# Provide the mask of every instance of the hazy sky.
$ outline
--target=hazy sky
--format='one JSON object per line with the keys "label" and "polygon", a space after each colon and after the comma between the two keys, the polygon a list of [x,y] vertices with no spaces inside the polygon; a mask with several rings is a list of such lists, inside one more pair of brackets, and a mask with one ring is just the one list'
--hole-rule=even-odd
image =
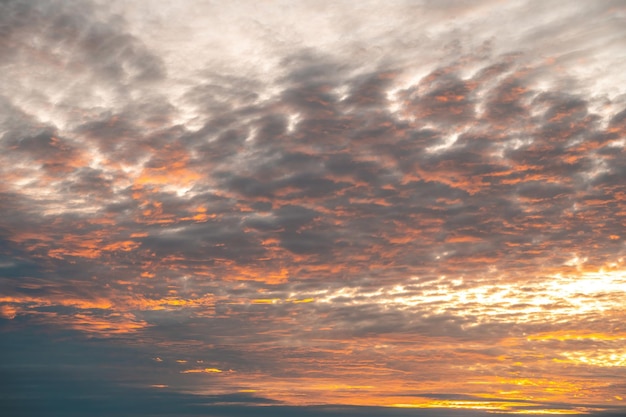
{"label": "hazy sky", "polygon": [[626,0],[438,1],[113,1],[5,0],[0,3],[0,414],[10,416],[382,416],[475,417],[502,413],[626,416]]}

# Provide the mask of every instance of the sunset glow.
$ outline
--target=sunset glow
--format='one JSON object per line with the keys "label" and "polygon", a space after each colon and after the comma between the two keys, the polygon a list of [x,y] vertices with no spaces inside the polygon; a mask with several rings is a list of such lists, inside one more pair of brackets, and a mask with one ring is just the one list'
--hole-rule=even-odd
{"label": "sunset glow", "polygon": [[626,415],[626,7],[623,0],[573,1],[548,0],[250,1],[7,0],[0,7],[0,416],[120,416],[477,417],[500,415],[569,415],[615,417]]}

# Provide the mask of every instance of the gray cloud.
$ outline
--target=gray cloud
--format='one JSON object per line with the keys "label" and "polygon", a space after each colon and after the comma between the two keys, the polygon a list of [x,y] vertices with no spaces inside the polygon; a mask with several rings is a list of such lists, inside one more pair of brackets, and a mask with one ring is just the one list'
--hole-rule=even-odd
{"label": "gray cloud", "polygon": [[[111,397],[92,401],[71,397],[69,409],[60,400],[47,399],[57,414],[83,404],[93,408],[118,397],[130,401],[118,388],[135,381],[131,369],[146,373],[140,383],[154,382],[161,371],[171,386],[167,399],[156,401],[152,390],[138,390],[133,407],[151,410],[184,402],[188,414],[238,415],[244,411],[286,413],[297,408],[266,406],[288,397],[290,377],[303,388],[299,395],[317,395],[311,386],[365,386],[364,379],[380,378],[381,388],[401,380],[398,396],[415,391],[413,382],[435,384],[464,378],[535,396],[553,381],[561,383],[558,393],[590,390],[589,401],[521,403],[512,409],[595,407],[609,412],[622,395],[620,381],[622,357],[619,304],[623,297],[624,197],[626,110],[619,76],[623,12],[619,2],[580,6],[558,2],[400,3],[382,11],[374,1],[352,8],[343,3],[288,7],[278,20],[266,6],[258,5],[256,24],[229,6],[189,5],[195,16],[173,5],[146,11],[143,5],[8,1],[0,6],[4,81],[0,81],[0,286],[0,315],[9,335],[45,332],[109,347],[125,346],[124,361],[144,360],[102,389]],[[421,399],[468,402],[485,396],[473,385],[450,385]],[[302,407],[296,412],[313,415],[368,415],[381,409]],[[31,389],[18,383],[12,407],[39,413],[19,399]],[[276,394],[246,395],[268,379],[277,388]],[[332,401],[355,399],[364,388],[345,388]],[[3,346],[3,352],[17,353],[24,340]],[[28,378],[26,366],[9,370],[18,378]],[[265,43],[251,36],[260,32],[272,35]],[[202,396],[190,395],[211,380]],[[82,385],[68,375],[67,388]],[[497,402],[520,400],[505,393]],[[422,409],[427,416],[449,411]],[[401,417],[409,411],[384,409]],[[599,387],[599,377],[614,385]],[[51,386],[48,375],[35,375]]]}

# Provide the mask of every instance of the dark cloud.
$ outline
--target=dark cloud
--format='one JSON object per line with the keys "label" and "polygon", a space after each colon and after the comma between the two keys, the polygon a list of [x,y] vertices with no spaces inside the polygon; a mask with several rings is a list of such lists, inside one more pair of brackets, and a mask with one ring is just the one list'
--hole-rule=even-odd
{"label": "dark cloud", "polygon": [[407,92],[407,112],[421,121],[449,125],[462,125],[473,119],[475,112],[472,101],[472,93],[475,87],[471,82],[461,80],[444,70],[440,70],[433,73],[424,78],[416,87],[414,91]]}

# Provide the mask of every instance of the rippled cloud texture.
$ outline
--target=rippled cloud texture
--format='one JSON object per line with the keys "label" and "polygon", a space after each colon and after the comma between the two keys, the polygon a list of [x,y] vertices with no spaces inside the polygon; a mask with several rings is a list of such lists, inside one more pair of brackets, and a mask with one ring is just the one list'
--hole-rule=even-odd
{"label": "rippled cloud texture", "polygon": [[132,415],[205,416],[480,416],[490,413],[625,415],[626,407],[626,2],[622,1],[208,1],[7,1],[0,3],[0,407],[14,416]]}

